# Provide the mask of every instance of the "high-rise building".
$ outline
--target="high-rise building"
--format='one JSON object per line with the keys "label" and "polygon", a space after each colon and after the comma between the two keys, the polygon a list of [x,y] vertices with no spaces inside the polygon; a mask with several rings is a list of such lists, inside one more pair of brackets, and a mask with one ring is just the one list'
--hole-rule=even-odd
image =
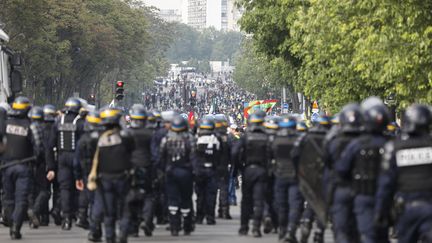
{"label": "high-rise building", "polygon": [[187,24],[197,29],[202,29],[210,27],[214,27],[218,30],[236,30],[233,28],[237,28],[236,23],[240,16],[234,5],[234,0],[188,0],[187,5]]}
{"label": "high-rise building", "polygon": [[168,22],[182,22],[182,15],[180,11],[181,10],[175,9],[161,9],[158,13],[159,17]]}

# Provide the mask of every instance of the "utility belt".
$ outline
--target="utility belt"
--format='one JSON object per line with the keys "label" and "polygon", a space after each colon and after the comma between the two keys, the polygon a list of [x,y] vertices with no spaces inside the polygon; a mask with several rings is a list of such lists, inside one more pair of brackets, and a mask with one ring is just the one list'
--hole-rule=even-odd
{"label": "utility belt", "polygon": [[25,158],[17,160],[15,160],[4,162],[3,163],[0,167],[0,171],[1,170],[20,164],[23,164],[34,161],[38,158],[36,156],[32,156],[32,157]]}

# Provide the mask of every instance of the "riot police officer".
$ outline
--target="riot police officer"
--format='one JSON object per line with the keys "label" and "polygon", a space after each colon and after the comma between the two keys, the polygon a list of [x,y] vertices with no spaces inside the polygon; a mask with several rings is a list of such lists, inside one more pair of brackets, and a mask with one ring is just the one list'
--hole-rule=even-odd
{"label": "riot police officer", "polygon": [[221,153],[220,162],[217,167],[219,194],[218,217],[225,219],[232,219],[230,212],[228,194],[229,176],[229,172],[228,168],[230,164],[231,146],[228,136],[227,132],[228,122],[226,116],[223,114],[217,114],[214,118],[215,127],[215,131],[217,135],[221,140]]}
{"label": "riot police officer", "polygon": [[[90,227],[89,240],[94,241],[101,238],[101,230],[100,226],[101,222],[102,212],[100,208],[94,206],[94,193],[83,186],[87,183],[87,177],[91,171],[92,162],[95,152],[98,139],[102,129],[100,125],[101,119],[98,111],[91,111],[86,116],[84,126],[84,133],[79,139],[75,155],[74,168],[74,176],[76,181],[75,183],[77,188],[80,192],[78,203],[79,205],[76,226],[86,229]],[[91,221],[87,220],[90,214]],[[89,214],[88,208],[91,209]]]}
{"label": "riot police officer", "polygon": [[[28,209],[29,223],[31,228],[38,228],[40,224],[41,218],[41,214],[45,209],[45,214],[47,213],[47,209],[48,203],[50,197],[50,193],[49,182],[46,177],[47,170],[46,172],[45,154],[42,151],[38,156],[35,163],[32,166],[32,177],[31,192],[29,196],[29,211]],[[35,128],[39,130],[38,134],[41,134],[40,142],[47,140],[43,136],[43,115],[44,115],[42,107],[36,106],[30,110],[28,115],[31,120],[32,124]],[[42,149],[44,148],[42,145]]]}
{"label": "riot police officer", "polygon": [[129,205],[135,210],[133,214],[132,213],[133,219],[131,223],[131,232],[138,235],[139,217],[142,218],[141,228],[142,228],[146,236],[152,236],[152,232],[154,228],[153,222],[153,194],[152,181],[154,176],[153,169],[154,164],[151,158],[151,141],[153,134],[152,130],[146,126],[147,115],[150,114],[145,111],[143,104],[134,104],[129,112],[130,118],[131,119],[129,132],[131,133],[135,141],[136,147],[132,155],[132,161],[134,168],[132,178],[132,185]]}
{"label": "riot police officer", "polygon": [[279,241],[295,242],[295,235],[301,215],[303,203],[303,199],[298,186],[294,164],[291,158],[291,152],[293,149],[298,137],[296,130],[296,122],[294,118],[288,117],[284,117],[278,124],[279,130],[276,134],[271,144],[271,150],[270,157],[275,177],[274,191],[275,193],[275,199],[278,211],[279,233]]}
{"label": "riot police officer", "polygon": [[27,114],[31,106],[29,99],[25,97],[17,97],[12,104],[12,109],[5,124],[5,128],[1,128],[5,133],[1,135],[6,138],[6,145],[5,150],[2,155],[2,176],[4,192],[4,215],[5,219],[10,225],[10,235],[11,239],[20,239],[22,236],[20,231],[24,219],[28,204],[28,197],[30,192],[31,174],[31,167],[29,163],[36,160],[37,157],[43,150],[40,131],[35,126],[31,125],[31,122],[27,116]]}
{"label": "riot police officer", "polygon": [[[192,196],[193,190],[192,167],[194,159],[194,145],[188,132],[188,125],[186,120],[179,115],[176,115],[173,119],[167,134],[162,140],[160,147],[160,167],[166,174],[165,184],[169,214],[171,236],[178,236],[182,227],[184,231],[185,235],[189,235],[193,230],[192,213]],[[183,217],[183,227],[181,224]]]}
{"label": "riot police officer", "polygon": [[103,205],[105,234],[106,242],[111,243],[116,242],[116,218],[120,217],[120,234],[118,238],[120,243],[127,243],[130,212],[127,207],[124,196],[127,195],[130,187],[129,173],[132,168],[131,155],[135,148],[134,140],[130,133],[126,130],[122,130],[120,124],[121,114],[121,110],[114,107],[101,109],[100,116],[105,130],[99,137],[92,166],[87,185],[88,189],[92,191],[96,189],[96,205]]}
{"label": "riot police officer", "polygon": [[335,164],[335,171],[342,180],[350,183],[355,194],[354,203],[354,211],[358,230],[361,242],[388,242],[388,229],[385,227],[376,227],[372,224],[374,217],[374,206],[378,175],[380,171],[380,164],[384,150],[384,146],[386,139],[383,133],[389,121],[389,113],[386,107],[382,101],[375,97],[371,97],[362,102],[361,106],[364,120],[365,133],[348,144],[339,160]]}
{"label": "riot police officer", "polygon": [[77,193],[75,187],[75,181],[73,171],[73,167],[74,155],[78,141],[83,131],[83,125],[84,121],[79,114],[80,109],[82,105],[79,99],[75,98],[69,98],[65,104],[65,113],[59,116],[53,127],[50,138],[50,145],[47,149],[47,159],[52,165],[54,162],[54,148],[56,148],[58,160],[58,179],[61,198],[62,222],[62,230],[70,230],[72,226],[72,219],[75,205],[75,196]]}
{"label": "riot police officer", "polygon": [[[253,221],[253,226],[252,233],[254,237],[261,237],[261,222],[263,218],[263,214],[265,198],[264,198],[267,179],[267,165],[268,137],[262,125],[264,121],[264,115],[260,112],[249,115],[247,131],[233,149],[232,153],[233,161],[242,168],[242,176],[243,180],[242,189],[241,214],[241,225],[239,231],[239,235],[247,235],[249,228],[249,220],[252,215]],[[244,165],[239,163],[244,160]]]}
{"label": "riot police officer", "polygon": [[325,168],[324,183],[326,187],[326,199],[330,207],[329,213],[333,223],[333,229],[335,241],[342,243],[349,243],[357,241],[356,225],[353,213],[353,197],[354,193],[350,185],[340,180],[334,172],[334,163],[339,160],[340,157],[346,146],[352,141],[359,136],[362,131],[363,119],[362,113],[359,105],[354,103],[344,106],[339,116],[340,127],[333,138],[327,138],[325,148],[326,157],[325,158]]}
{"label": "riot police officer", "polygon": [[212,225],[216,224],[215,217],[215,209],[217,193],[217,188],[218,184],[216,175],[218,166],[221,160],[222,140],[214,133],[215,125],[214,120],[203,118],[199,125],[196,144],[196,164],[194,164],[195,190],[197,197],[196,224],[202,224],[205,216],[208,225]]}
{"label": "riot police officer", "polygon": [[385,226],[389,218],[389,207],[394,199],[397,210],[396,226],[398,237],[398,242],[402,243],[415,242],[432,242],[432,139],[430,135],[430,125],[432,121],[432,115],[430,110],[427,106],[423,105],[414,104],[407,109],[404,115],[402,126],[402,135],[393,141],[388,142],[385,147],[385,154],[381,166],[381,173],[379,176],[379,185],[375,208],[375,225],[380,226]]}
{"label": "riot police officer", "polygon": [[[316,202],[308,201],[308,198],[306,197],[305,209],[302,218],[302,234],[301,242],[307,242],[313,221],[317,218],[315,214],[320,213],[320,215],[325,214],[326,209],[322,184],[323,178],[324,159],[323,142],[331,126],[330,120],[328,116],[321,116],[314,122],[313,127],[301,135],[297,141],[291,155],[297,171],[300,171],[304,181],[308,182],[311,191],[316,194],[312,199],[316,199]],[[314,243],[320,243],[324,241],[324,235],[325,223],[322,219],[317,221],[318,227],[314,234]],[[318,204],[321,208],[321,212],[315,212],[310,203]],[[291,241],[295,242],[295,238]]]}
{"label": "riot police officer", "polygon": [[[50,145],[50,138],[54,123],[56,119],[57,113],[56,109],[52,104],[47,104],[43,106],[43,123],[42,127],[43,133],[43,143],[45,150],[45,160],[48,171],[54,171],[57,175],[57,163],[55,163],[58,157],[54,154],[55,161],[48,159],[47,152],[48,149],[54,149]],[[55,225],[61,225],[61,218],[60,211],[61,213],[60,197],[59,186],[57,180],[51,180],[49,187],[52,188],[52,203],[51,216],[53,217]],[[41,225],[48,225],[49,221],[49,214],[43,213],[41,216]]]}

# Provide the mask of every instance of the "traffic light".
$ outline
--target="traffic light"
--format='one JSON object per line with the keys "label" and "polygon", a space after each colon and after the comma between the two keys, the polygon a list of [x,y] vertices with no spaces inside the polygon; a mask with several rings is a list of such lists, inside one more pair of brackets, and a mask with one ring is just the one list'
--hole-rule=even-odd
{"label": "traffic light", "polygon": [[124,82],[122,81],[117,81],[116,84],[115,99],[118,100],[122,100],[124,97]]}

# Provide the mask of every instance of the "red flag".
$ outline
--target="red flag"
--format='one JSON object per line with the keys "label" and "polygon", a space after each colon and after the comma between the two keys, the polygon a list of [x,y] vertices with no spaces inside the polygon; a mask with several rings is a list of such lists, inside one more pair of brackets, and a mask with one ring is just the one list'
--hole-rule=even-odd
{"label": "red flag", "polygon": [[193,128],[195,125],[195,116],[193,111],[190,111],[188,115],[188,121],[190,128]]}

